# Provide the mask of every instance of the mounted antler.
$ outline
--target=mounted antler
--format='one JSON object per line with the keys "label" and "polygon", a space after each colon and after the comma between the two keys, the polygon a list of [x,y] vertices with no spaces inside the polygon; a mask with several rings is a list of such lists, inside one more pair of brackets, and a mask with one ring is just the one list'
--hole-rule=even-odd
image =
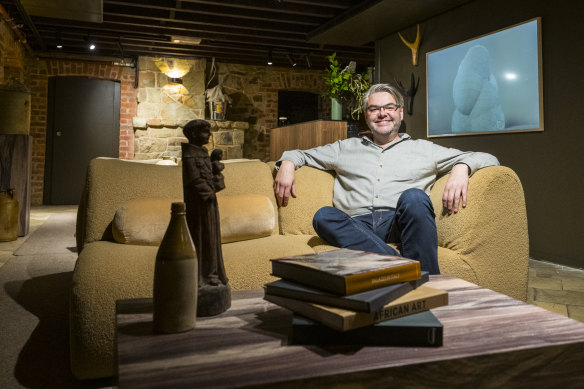
{"label": "mounted antler", "polygon": [[418,51],[420,44],[421,40],[420,31],[420,26],[421,25],[417,24],[417,33],[416,38],[413,42],[409,42],[403,37],[401,33],[398,32],[398,34],[404,44],[411,49],[412,53],[412,60],[413,66],[417,66],[418,60]]}
{"label": "mounted antler", "polygon": [[411,116],[413,113],[413,107],[414,97],[418,89],[420,78],[416,81],[413,73],[411,73],[411,80],[409,89],[406,89],[402,83],[399,80],[395,79],[396,82],[400,91],[404,97],[406,101],[407,105],[407,113]]}

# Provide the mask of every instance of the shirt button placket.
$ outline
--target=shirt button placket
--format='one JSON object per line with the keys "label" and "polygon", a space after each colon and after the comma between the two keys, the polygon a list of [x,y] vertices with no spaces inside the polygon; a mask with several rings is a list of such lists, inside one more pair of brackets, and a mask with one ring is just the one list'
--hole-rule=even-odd
{"label": "shirt button placket", "polygon": [[381,190],[381,181],[380,179],[382,175],[383,163],[382,159],[384,154],[380,153],[379,156],[379,161],[378,165],[379,167],[377,170],[376,174],[376,178],[374,186],[374,196],[373,205],[374,207],[379,206],[379,205],[378,201],[380,196]]}

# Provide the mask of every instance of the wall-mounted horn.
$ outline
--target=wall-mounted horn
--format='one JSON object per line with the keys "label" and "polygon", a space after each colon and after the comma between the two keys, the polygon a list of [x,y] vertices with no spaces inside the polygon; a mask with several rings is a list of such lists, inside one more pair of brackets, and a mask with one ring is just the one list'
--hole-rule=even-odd
{"label": "wall-mounted horn", "polygon": [[411,49],[412,55],[412,60],[413,66],[417,66],[418,62],[418,51],[421,41],[420,29],[420,25],[418,23],[417,26],[417,34],[415,39],[413,42],[409,42],[403,37],[401,33],[398,32],[398,34],[404,44]]}

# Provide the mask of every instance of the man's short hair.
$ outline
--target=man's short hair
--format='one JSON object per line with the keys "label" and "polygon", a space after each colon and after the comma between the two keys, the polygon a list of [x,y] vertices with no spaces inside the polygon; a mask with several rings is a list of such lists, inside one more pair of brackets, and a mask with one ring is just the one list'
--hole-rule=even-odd
{"label": "man's short hair", "polygon": [[196,134],[204,129],[210,130],[210,123],[205,120],[199,119],[195,119],[197,120],[192,120],[187,123],[183,128],[183,133],[188,140],[192,142]]}
{"label": "man's short hair", "polygon": [[364,113],[366,113],[368,100],[371,95],[375,93],[386,92],[393,96],[397,104],[403,107],[404,105],[404,99],[401,93],[397,88],[393,86],[388,84],[381,83],[372,85],[369,89],[364,95],[362,99],[362,108]]}

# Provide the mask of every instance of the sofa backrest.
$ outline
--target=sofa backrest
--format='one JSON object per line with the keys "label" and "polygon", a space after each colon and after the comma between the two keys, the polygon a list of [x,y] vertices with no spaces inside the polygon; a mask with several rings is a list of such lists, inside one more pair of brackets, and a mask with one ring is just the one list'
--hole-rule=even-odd
{"label": "sofa backrest", "polygon": [[[112,223],[117,209],[127,201],[135,199],[158,198],[167,198],[172,199],[183,198],[182,175],[182,168],[177,166],[169,166],[148,164],[124,160],[105,158],[97,158],[90,161],[87,172],[86,183],[78,211],[76,236],[79,253],[84,244],[99,240],[113,240]],[[218,193],[218,197],[240,194],[262,194],[269,198],[277,210],[273,189],[273,181],[270,167],[265,163],[258,161],[240,161],[232,163],[226,161],[224,172],[226,189]],[[278,224],[276,219],[273,234],[277,234],[279,230]]]}
{"label": "sofa backrest", "polygon": [[295,235],[301,234],[312,235],[317,235],[312,225],[312,219],[317,210],[325,206],[332,206],[334,179],[334,173],[323,171],[310,167],[305,166],[296,170],[295,174],[297,198],[290,197],[289,204],[285,207],[280,207],[279,212],[280,233],[284,235],[290,234]]}

